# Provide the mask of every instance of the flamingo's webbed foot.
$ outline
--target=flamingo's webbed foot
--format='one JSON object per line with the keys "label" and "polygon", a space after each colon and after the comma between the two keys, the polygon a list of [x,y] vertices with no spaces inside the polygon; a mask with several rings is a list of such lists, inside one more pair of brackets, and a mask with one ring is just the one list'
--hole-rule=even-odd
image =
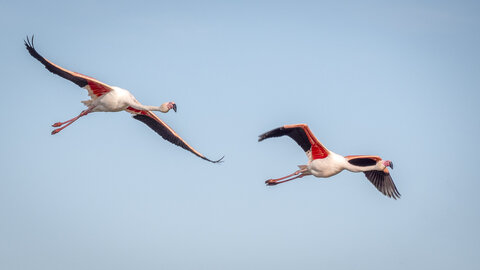
{"label": "flamingo's webbed foot", "polygon": [[58,129],[54,129],[51,133],[51,135],[55,135],[56,134],[62,130],[62,128],[56,128]]}
{"label": "flamingo's webbed foot", "polygon": [[265,183],[267,186],[271,186],[279,184],[277,183],[278,182],[272,179],[268,179],[270,180],[266,180]]}

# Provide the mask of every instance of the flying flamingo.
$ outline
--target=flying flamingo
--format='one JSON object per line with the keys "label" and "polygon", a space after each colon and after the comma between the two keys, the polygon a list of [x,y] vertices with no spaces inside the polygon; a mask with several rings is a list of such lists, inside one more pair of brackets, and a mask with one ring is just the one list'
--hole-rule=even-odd
{"label": "flying flamingo", "polygon": [[28,52],[45,66],[47,70],[68,80],[87,90],[91,99],[81,102],[88,107],[79,114],[79,115],[67,121],[54,123],[52,126],[57,128],[52,131],[52,135],[56,134],[80,118],[92,112],[111,112],[126,111],[133,114],[133,118],[142,122],[147,125],[166,140],[191,152],[202,159],[215,163],[220,162],[223,158],[213,161],[207,158],[192,147],[187,143],[172,129],[151,111],[159,111],[165,114],[172,109],[176,112],[178,108],[174,102],[168,102],[164,103],[160,106],[149,106],[139,103],[129,91],[115,86],[110,86],[95,79],[63,68],[55,64],[44,58],[35,50],[33,42],[34,36],[29,40],[28,35],[25,44]]}
{"label": "flying flamingo", "polygon": [[389,197],[396,199],[401,197],[391,177],[387,167],[393,168],[393,163],[388,160],[384,160],[378,156],[363,155],[347,156],[344,157],[329,150],[322,145],[316,138],[306,124],[296,124],[294,125],[287,125],[272,130],[260,135],[258,141],[273,137],[278,137],[286,135],[295,140],[300,147],[305,151],[309,160],[308,165],[298,165],[299,169],[293,173],[284,177],[276,179],[270,179],[264,182],[268,185],[275,185],[289,181],[309,175],[325,178],[330,177],[339,173],[345,169],[354,172],[363,172],[367,178],[380,192]]}

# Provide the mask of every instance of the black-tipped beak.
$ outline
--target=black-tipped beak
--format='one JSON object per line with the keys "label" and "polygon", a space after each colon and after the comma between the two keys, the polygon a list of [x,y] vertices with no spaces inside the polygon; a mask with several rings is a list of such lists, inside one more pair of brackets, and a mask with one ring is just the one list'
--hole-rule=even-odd
{"label": "black-tipped beak", "polygon": [[177,111],[177,105],[175,104],[173,104],[173,109],[176,113]]}
{"label": "black-tipped beak", "polygon": [[391,160],[389,166],[392,170],[393,168],[393,162]]}

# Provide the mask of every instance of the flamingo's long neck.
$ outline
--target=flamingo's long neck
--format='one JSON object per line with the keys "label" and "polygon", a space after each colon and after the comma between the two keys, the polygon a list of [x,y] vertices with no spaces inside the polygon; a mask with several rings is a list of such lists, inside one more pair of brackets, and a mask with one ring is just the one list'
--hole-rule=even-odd
{"label": "flamingo's long neck", "polygon": [[139,103],[135,103],[137,104],[129,105],[132,107],[139,110],[143,110],[158,111],[165,113],[168,112],[168,108],[166,108],[163,106],[154,106],[144,105]]}

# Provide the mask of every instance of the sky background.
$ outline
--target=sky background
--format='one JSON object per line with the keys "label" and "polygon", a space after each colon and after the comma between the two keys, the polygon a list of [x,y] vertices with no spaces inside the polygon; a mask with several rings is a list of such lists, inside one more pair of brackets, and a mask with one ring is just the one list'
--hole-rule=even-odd
{"label": "sky background", "polygon": [[[0,1],[2,104],[0,111],[0,269],[10,269],[448,269],[480,269],[480,182],[477,175],[480,131],[480,4],[474,1],[90,1]],[[52,123],[69,119],[85,108],[79,101],[89,99],[85,90],[51,73],[27,53],[23,44],[25,36],[35,34],[35,47],[41,55],[59,65],[131,91],[145,105],[159,105],[167,101],[176,101],[179,112],[158,115],[189,143],[212,160],[226,155],[223,164],[211,164],[169,143],[127,113],[96,113],[86,116],[55,136],[50,135]],[[288,137],[257,142],[258,135],[283,124],[307,123],[320,141],[331,150],[342,155],[359,154],[378,155],[394,162],[393,178],[402,197],[396,201],[384,196],[361,174],[345,172],[328,179],[309,177],[273,187],[265,187],[264,180],[287,175],[308,161],[300,147]]]}

